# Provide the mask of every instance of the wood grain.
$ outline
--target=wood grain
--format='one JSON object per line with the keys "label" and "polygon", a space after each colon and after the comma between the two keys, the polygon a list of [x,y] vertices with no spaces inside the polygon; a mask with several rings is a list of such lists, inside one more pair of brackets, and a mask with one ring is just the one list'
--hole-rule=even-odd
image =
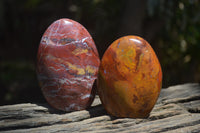
{"label": "wood grain", "polygon": [[56,110],[52,108],[46,104],[42,104],[28,103],[12,105],[0,106],[0,132],[12,133],[31,132],[97,132],[122,132],[126,133],[131,132],[193,132],[200,132],[200,85],[196,83],[191,84],[186,84],[174,86],[161,90],[161,93],[156,105],[150,115],[147,119],[116,118],[108,115],[102,106],[98,96],[95,99],[90,109],[68,113]]}

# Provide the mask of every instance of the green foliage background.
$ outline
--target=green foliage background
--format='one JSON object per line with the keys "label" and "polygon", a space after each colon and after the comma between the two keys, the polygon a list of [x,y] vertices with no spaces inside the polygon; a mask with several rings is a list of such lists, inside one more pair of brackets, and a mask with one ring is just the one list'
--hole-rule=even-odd
{"label": "green foliage background", "polygon": [[160,53],[160,61],[163,67],[165,74],[164,72],[165,81],[164,81],[167,85],[188,82],[200,82],[200,51],[199,53],[200,47],[200,2],[196,0],[183,0],[175,1],[153,0],[148,0],[148,8],[149,14],[148,12],[149,17],[163,19],[164,23],[163,27],[155,43],[156,43],[160,50],[159,55]]}
{"label": "green foliage background", "polygon": [[[102,56],[108,46],[116,39],[122,36],[130,34],[134,35],[138,35],[146,39],[151,44],[159,58],[163,72],[163,87],[190,82],[200,82],[200,7],[200,0],[142,0],[139,2],[136,0],[131,1],[136,3],[135,7],[145,7],[139,11],[144,10],[145,13],[139,12],[135,12],[139,16],[143,16],[139,23],[143,26],[139,30],[139,32],[134,30],[127,32],[123,27],[122,20],[126,20],[127,25],[131,25],[137,27],[138,25],[126,18],[126,10],[131,0],[48,0],[0,0],[0,37],[1,41],[0,52],[0,105],[5,104],[11,104],[25,102],[45,102],[38,85],[35,70],[37,49],[42,35],[47,27],[54,21],[61,18],[70,18],[76,20],[86,27],[91,34],[98,48],[100,56]],[[131,16],[136,10],[132,9],[133,12],[129,12],[128,16],[137,19],[137,16]]]}

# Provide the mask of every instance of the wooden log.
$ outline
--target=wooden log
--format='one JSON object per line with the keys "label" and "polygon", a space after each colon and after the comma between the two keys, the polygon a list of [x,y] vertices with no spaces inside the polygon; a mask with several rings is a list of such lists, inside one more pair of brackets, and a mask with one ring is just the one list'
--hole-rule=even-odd
{"label": "wooden log", "polygon": [[0,132],[4,132],[8,133],[12,132],[16,133],[27,132],[182,132],[200,132],[200,85],[196,83],[192,84],[186,84],[174,86],[161,90],[161,93],[156,105],[147,119],[118,118],[108,115],[102,106],[99,97],[97,96],[90,109],[68,113],[56,110],[52,108],[47,104],[38,104],[28,103],[12,105],[0,106]]}

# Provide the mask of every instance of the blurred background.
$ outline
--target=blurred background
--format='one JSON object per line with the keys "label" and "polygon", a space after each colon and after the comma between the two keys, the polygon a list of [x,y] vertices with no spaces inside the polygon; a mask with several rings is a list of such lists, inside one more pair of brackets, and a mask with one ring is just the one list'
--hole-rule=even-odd
{"label": "blurred background", "polygon": [[127,35],[137,35],[142,37],[148,41],[156,52],[161,64],[163,72],[163,88],[173,85],[200,81],[200,0],[47,0],[0,0],[0,84],[0,105],[20,103],[29,102],[33,103],[37,102],[45,102],[37,82],[37,79],[35,70],[37,50],[42,36],[44,32],[51,23],[60,18],[69,18],[77,21],[87,28],[96,43],[101,58],[107,48],[112,42],[120,37]]}

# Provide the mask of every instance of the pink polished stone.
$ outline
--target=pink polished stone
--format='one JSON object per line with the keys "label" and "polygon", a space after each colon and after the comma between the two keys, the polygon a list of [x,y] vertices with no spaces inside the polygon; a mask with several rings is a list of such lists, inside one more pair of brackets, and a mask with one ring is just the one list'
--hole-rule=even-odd
{"label": "pink polished stone", "polygon": [[43,93],[48,103],[55,108],[60,110],[69,111],[81,110],[85,109],[90,106],[93,100],[95,95],[95,91],[93,87],[94,82],[97,77],[98,69],[100,62],[99,56],[94,42],[91,36],[85,28],[79,23],[69,19],[60,19],[51,24],[45,32],[41,40],[38,51],[37,62],[37,71],[39,83],[41,87]]}

